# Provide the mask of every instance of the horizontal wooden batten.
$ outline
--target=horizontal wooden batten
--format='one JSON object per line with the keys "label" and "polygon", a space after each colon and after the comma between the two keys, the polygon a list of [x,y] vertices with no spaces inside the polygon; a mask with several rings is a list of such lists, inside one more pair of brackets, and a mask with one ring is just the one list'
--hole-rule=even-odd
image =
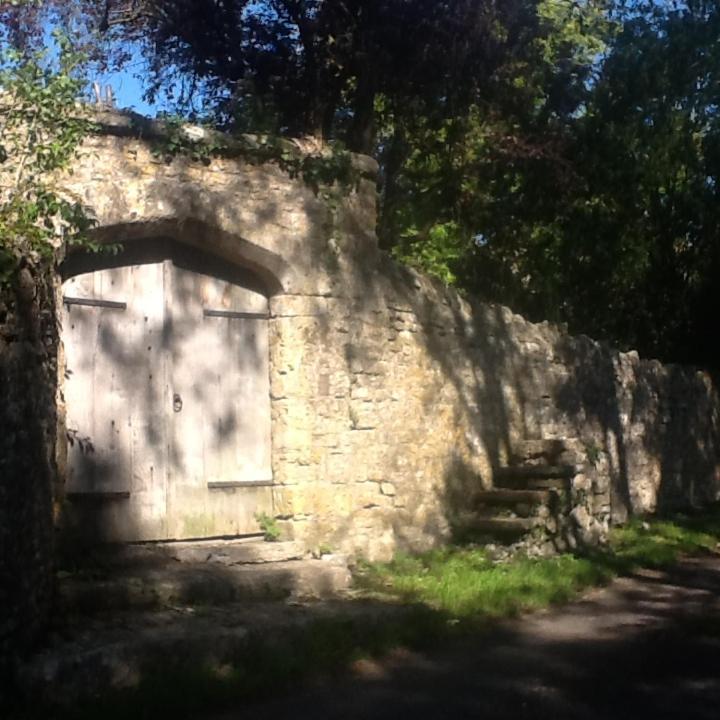
{"label": "horizontal wooden batten", "polygon": [[110,500],[125,500],[130,498],[131,494],[129,491],[81,491],[73,492],[71,491],[66,494],[67,498],[71,500],[91,500],[95,501]]}
{"label": "horizontal wooden batten", "polygon": [[204,309],[203,313],[205,317],[229,318],[232,319],[268,319],[268,313],[256,313],[208,309]]}
{"label": "horizontal wooden batten", "polygon": [[222,489],[248,488],[273,486],[275,484],[271,478],[266,480],[240,481],[208,481],[207,486],[210,490]]}
{"label": "horizontal wooden batten", "polygon": [[70,306],[74,305],[79,306],[96,307],[123,310],[127,309],[127,303],[123,302],[94,299],[64,297],[63,300],[64,304]]}

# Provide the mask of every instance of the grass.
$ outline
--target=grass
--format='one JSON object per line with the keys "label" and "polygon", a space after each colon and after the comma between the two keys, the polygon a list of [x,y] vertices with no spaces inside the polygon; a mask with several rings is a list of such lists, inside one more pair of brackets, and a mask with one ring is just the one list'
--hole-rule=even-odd
{"label": "grass", "polygon": [[573,600],[586,588],[605,584],[614,577],[640,567],[663,567],[674,564],[682,555],[717,552],[720,535],[720,508],[702,515],[677,517],[672,520],[635,520],[612,532],[609,547],[584,556],[564,555],[536,560],[520,556],[505,564],[494,564],[481,548],[468,546],[437,550],[418,556],[398,556],[392,563],[363,565],[356,579],[367,596],[391,602],[404,611],[377,615],[357,613],[352,616],[320,619],[270,636],[260,628],[249,640],[242,657],[222,668],[191,664],[145,675],[136,688],[110,694],[84,705],[76,704],[61,713],[57,708],[25,711],[19,717],[31,719],[52,717],[76,720],[127,718],[171,718],[181,720],[239,707],[249,698],[275,695],[314,677],[325,677],[344,670],[360,658],[381,657],[394,647],[425,649],[459,635],[466,635],[492,625],[496,619]]}
{"label": "grass", "polygon": [[610,560],[614,561],[620,571],[626,571],[636,567],[648,567],[661,568],[674,564],[682,555],[701,554],[717,551],[717,547],[720,540],[720,510],[716,508],[706,513],[692,516],[679,516],[672,520],[653,520],[647,521],[633,520],[626,525],[613,531],[608,555]]}
{"label": "grass", "polygon": [[390,563],[364,565],[359,577],[363,587],[403,602],[421,603],[456,620],[476,624],[568,601],[587,588],[604,584],[616,576],[640,567],[660,568],[673,564],[683,555],[716,551],[720,537],[720,509],[702,515],[677,517],[673,520],[633,520],[625,526],[613,530],[607,548],[581,556],[568,554],[549,558],[532,559],[520,556],[505,564],[494,564],[479,547],[456,547],[433,551],[419,556],[400,556]]}
{"label": "grass", "polygon": [[404,602],[419,602],[448,615],[451,619],[482,621],[516,615],[520,612],[568,601],[585,588],[607,582],[613,575],[606,565],[589,559],[566,555],[543,559],[517,558],[506,564],[493,564],[480,549],[453,548],[444,551],[432,552],[419,557],[400,557],[390,564],[366,566],[363,570],[360,582],[368,589],[384,592]]}

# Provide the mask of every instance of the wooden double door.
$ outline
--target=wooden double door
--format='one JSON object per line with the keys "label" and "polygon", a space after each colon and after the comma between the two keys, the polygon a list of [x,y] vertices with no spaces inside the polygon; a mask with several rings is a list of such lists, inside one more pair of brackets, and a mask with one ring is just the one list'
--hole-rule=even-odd
{"label": "wooden double door", "polygon": [[267,299],[261,292],[165,260],[85,272],[72,277],[63,284],[63,342],[65,350],[64,394],[68,443],[66,487],[72,525],[99,540],[121,541],[198,538],[249,534],[258,531],[256,513],[272,512]]}

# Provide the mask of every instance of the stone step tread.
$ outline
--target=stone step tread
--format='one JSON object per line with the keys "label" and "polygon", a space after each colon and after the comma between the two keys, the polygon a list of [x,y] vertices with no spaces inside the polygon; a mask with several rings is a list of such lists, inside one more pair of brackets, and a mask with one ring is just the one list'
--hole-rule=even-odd
{"label": "stone step tread", "polygon": [[496,478],[495,481],[500,487],[504,487],[509,489],[526,490],[551,490],[557,493],[568,489],[568,480],[564,478]]}
{"label": "stone step tread", "polygon": [[545,465],[524,464],[497,468],[494,473],[495,478],[504,479],[568,479],[578,474],[579,468],[575,465]]}
{"label": "stone step tread", "polygon": [[303,545],[296,542],[267,542],[258,538],[244,538],[227,540],[210,540],[110,545],[96,549],[86,555],[78,566],[89,570],[134,569],[145,567],[162,567],[180,562],[185,563],[215,563],[223,565],[262,564],[303,559],[307,554]]}
{"label": "stone step tread", "polygon": [[562,456],[570,454],[577,455],[580,448],[583,448],[582,444],[578,438],[545,438],[543,439],[530,439],[519,442],[511,453],[511,461],[515,463],[522,463],[532,458],[543,458],[550,464],[556,464]]}
{"label": "stone step tread", "polygon": [[345,558],[341,556],[329,556],[319,560],[301,560],[253,565],[227,565],[206,563],[178,563],[164,567],[141,567],[90,579],[83,575],[64,577],[59,586],[61,605],[66,612],[89,613],[159,607],[177,605],[216,605],[244,600],[267,600],[289,598],[329,598],[340,596],[349,588],[351,579]]}
{"label": "stone step tread", "polygon": [[566,490],[568,485],[568,479],[564,478],[500,478],[496,477],[495,481],[499,487],[510,489],[516,489],[540,491],[541,490],[559,492]]}
{"label": "stone step tread", "polygon": [[506,488],[496,488],[487,490],[480,491],[475,494],[475,499],[476,505],[505,505],[526,504],[535,505],[548,503],[551,499],[553,493],[549,490],[516,489]]}
{"label": "stone step tread", "polygon": [[219,542],[175,543],[164,546],[162,550],[166,555],[182,562],[213,562],[226,565],[247,564],[261,564],[303,559],[306,554],[304,547],[300,542],[229,542]]}
{"label": "stone step tread", "polygon": [[471,526],[475,532],[495,537],[506,537],[508,536],[519,537],[527,533],[537,525],[537,521],[533,518],[522,518],[518,517],[508,518],[487,518],[477,517],[472,521]]}

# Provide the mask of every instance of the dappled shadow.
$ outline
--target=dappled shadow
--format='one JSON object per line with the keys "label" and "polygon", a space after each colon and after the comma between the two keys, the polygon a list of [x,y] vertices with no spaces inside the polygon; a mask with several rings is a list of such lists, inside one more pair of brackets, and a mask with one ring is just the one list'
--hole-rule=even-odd
{"label": "dappled shadow", "polygon": [[[477,717],[499,720],[518,718],[686,718],[710,720],[716,716],[720,690],[720,566],[716,558],[685,561],[670,571],[639,571],[566,606],[512,620],[494,621],[476,617],[463,621],[421,605],[400,605],[380,600],[292,604],[246,604],[204,608],[203,612],[167,608],[154,613],[118,614],[114,622],[88,617],[63,631],[76,668],[85,668],[84,687],[64,681],[65,701],[73,712],[115,712],[121,718],[140,710],[155,717],[215,717],[222,710],[224,718],[398,718],[410,713],[414,718]],[[105,704],[85,706],[76,699],[94,683],[107,683],[112,662],[97,663],[97,657],[117,658],[139,672],[131,683],[140,687],[128,694],[112,693]],[[294,694],[286,694],[308,678],[310,686]],[[53,687],[52,697],[63,697],[63,688]],[[167,647],[185,650],[167,655]],[[56,707],[51,716],[64,717]]]}
{"label": "dappled shadow", "polygon": [[720,569],[715,562],[709,565],[683,566],[648,583],[647,578],[621,580],[609,589],[560,610],[505,624],[480,636],[467,635],[452,648],[428,654],[401,653],[375,665],[374,673],[362,673],[354,680],[331,684],[284,700],[276,700],[230,713],[223,717],[259,717],[394,718],[411,713],[414,718],[471,717],[499,719],[532,718],[692,718],[708,720],[716,716],[720,690]]}
{"label": "dappled shadow", "polygon": [[[570,338],[559,326],[529,323],[505,308],[468,300],[417,273],[399,267],[378,251],[373,225],[376,198],[367,177],[354,188],[326,188],[319,194],[272,163],[257,167],[240,159],[213,159],[204,166],[180,157],[165,165],[131,142],[122,152],[106,147],[114,172],[83,193],[103,211],[95,237],[103,242],[142,240],[149,235],[167,235],[194,249],[211,249],[220,262],[248,269],[278,302],[272,317],[274,409],[277,418],[286,416],[273,459],[289,484],[336,484],[339,492],[361,500],[318,521],[318,513],[300,513],[302,522],[323,524],[331,540],[363,535],[390,532],[410,547],[447,537],[447,516],[465,492],[492,485],[494,469],[505,464],[523,439],[574,438],[608,462],[613,518],[713,497],[719,491],[715,464],[719,422],[707,423],[711,399],[699,411],[703,394],[697,384],[671,381],[651,363],[640,363],[585,338]],[[222,414],[217,437],[230,436],[245,418]],[[359,486],[368,481],[376,484],[375,497]],[[683,392],[694,398],[683,406]],[[672,395],[667,408],[661,398]]]}
{"label": "dappled shadow", "polygon": [[[165,237],[127,242],[118,254],[73,254],[64,265],[66,371],[65,392],[68,409],[69,455],[67,523],[74,543],[84,537],[86,541],[130,540],[241,534],[258,530],[252,512],[271,509],[269,488],[261,507],[254,507],[263,491],[253,490],[243,511],[230,518],[230,507],[237,504],[241,482],[270,481],[270,426],[267,327],[267,285],[253,273]],[[208,483],[237,483],[233,498],[208,489]]]}
{"label": "dappled shadow", "polygon": [[[623,522],[629,515],[701,505],[717,498],[720,491],[718,464],[720,437],[717,397],[708,376],[695,370],[639,360],[634,353],[623,353],[583,336],[569,336],[564,328],[546,323],[533,324],[507,309],[462,298],[437,282],[394,265],[388,258],[378,259],[378,275],[370,281],[366,296],[354,299],[360,311],[392,326],[394,311],[409,312],[404,324],[415,362],[424,363],[424,352],[432,359],[431,369],[423,374],[433,401],[423,408],[423,421],[416,422],[418,445],[444,429],[438,421],[443,404],[452,407],[452,423],[465,431],[453,447],[447,447],[438,495],[451,517],[460,507],[463,495],[490,484],[493,470],[507,463],[519,443],[526,439],[577,438],[598,478],[597,492],[609,493],[612,522]],[[366,331],[356,334],[353,355],[363,357]],[[606,469],[597,470],[598,457]]]}
{"label": "dappled shadow", "polygon": [[576,435],[604,452],[608,458],[612,520],[616,522],[624,522],[633,511],[631,495],[626,442],[617,384],[617,352],[584,336],[576,337],[566,336],[559,339],[558,351],[569,372],[567,379],[557,388],[552,389],[558,411],[570,417]]}

